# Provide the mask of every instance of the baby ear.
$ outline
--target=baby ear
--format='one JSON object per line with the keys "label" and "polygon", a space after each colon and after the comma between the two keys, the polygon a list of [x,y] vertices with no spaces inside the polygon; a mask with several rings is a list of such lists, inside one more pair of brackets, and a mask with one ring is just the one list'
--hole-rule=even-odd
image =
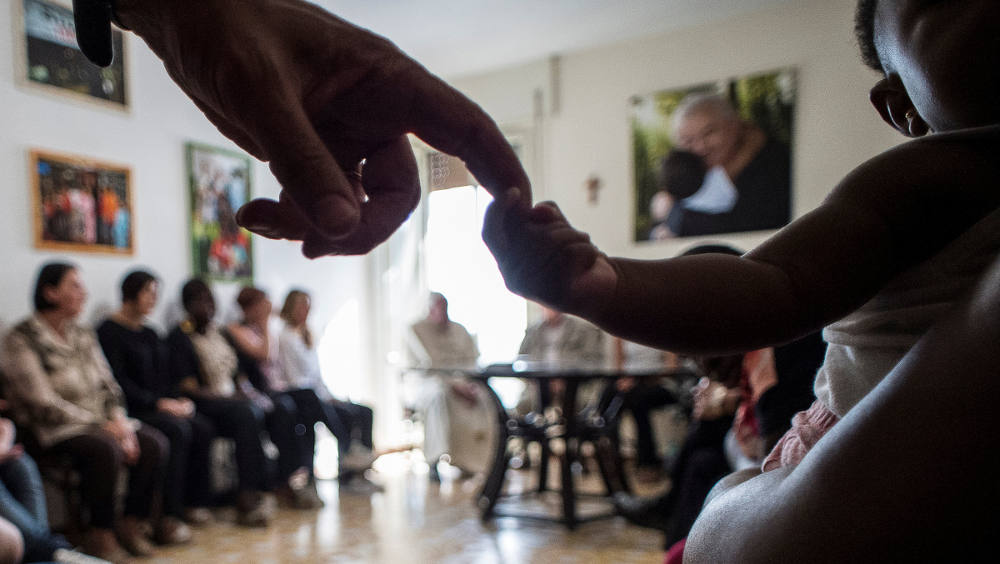
{"label": "baby ear", "polygon": [[897,75],[892,75],[879,81],[870,91],[869,99],[884,121],[902,134],[908,137],[920,137],[929,132],[929,127],[919,114]]}

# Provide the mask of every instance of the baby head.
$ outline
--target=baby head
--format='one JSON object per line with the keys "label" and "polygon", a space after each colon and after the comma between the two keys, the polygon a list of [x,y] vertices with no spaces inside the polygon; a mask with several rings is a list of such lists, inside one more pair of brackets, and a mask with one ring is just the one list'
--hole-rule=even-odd
{"label": "baby head", "polygon": [[1000,33],[1000,2],[992,0],[941,1],[921,0],[859,0],[856,11],[856,31],[865,64],[885,75],[871,90],[871,101],[885,121],[905,135],[916,137],[931,131],[945,131],[1000,123],[1000,106],[996,102],[1000,79],[1000,65],[996,64]]}
{"label": "baby head", "polygon": [[702,158],[692,152],[674,149],[662,160],[658,179],[661,190],[665,190],[676,201],[689,197],[696,193],[703,184],[707,170],[706,164]]}

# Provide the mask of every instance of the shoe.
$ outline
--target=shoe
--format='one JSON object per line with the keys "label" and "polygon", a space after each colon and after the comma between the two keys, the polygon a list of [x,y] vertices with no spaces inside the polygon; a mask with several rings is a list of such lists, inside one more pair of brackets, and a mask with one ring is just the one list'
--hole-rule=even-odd
{"label": "shoe", "polygon": [[325,503],[319,495],[317,490],[315,481],[310,481],[299,493],[299,509],[319,509],[324,507]]}
{"label": "shoe", "polygon": [[131,560],[130,556],[120,544],[111,530],[94,528],[87,532],[83,539],[80,550],[90,556],[110,562],[114,564],[129,564]]}
{"label": "shoe", "polygon": [[54,551],[52,558],[54,563],[59,564],[112,564],[107,560],[91,556],[81,552],[71,549],[59,548]]}
{"label": "shoe", "polygon": [[647,484],[655,483],[664,480],[666,476],[662,466],[659,464],[653,464],[647,465],[638,466],[635,471],[635,477],[637,482]]}
{"label": "shoe", "polygon": [[614,504],[619,514],[631,523],[643,527],[665,531],[667,526],[669,514],[664,505],[662,496],[646,498],[631,495],[619,492],[614,497]]}
{"label": "shoe", "polygon": [[146,528],[140,520],[135,517],[129,516],[125,516],[120,519],[116,531],[116,535],[121,546],[134,556],[141,557],[147,557],[152,555],[156,551],[147,537],[144,530]]}
{"label": "shoe", "polygon": [[154,539],[158,544],[165,545],[173,545],[186,544],[192,540],[192,533],[190,528],[181,520],[175,517],[166,516],[162,518],[156,526],[154,534]]}
{"label": "shoe", "polygon": [[372,450],[355,443],[349,449],[345,454],[340,461],[340,467],[342,471],[351,472],[359,472],[368,469],[377,458],[377,456]]}
{"label": "shoe", "polygon": [[341,492],[363,495],[369,495],[384,491],[382,486],[371,481],[364,477],[359,475],[349,480],[345,483],[341,481],[340,486]]}
{"label": "shoe", "polygon": [[269,525],[271,513],[260,492],[247,492],[239,492],[237,499],[237,508],[238,514],[237,521],[240,525],[250,527],[265,527]]}
{"label": "shoe", "polygon": [[198,527],[206,525],[215,520],[211,510],[205,507],[192,507],[185,510],[183,519],[189,524]]}

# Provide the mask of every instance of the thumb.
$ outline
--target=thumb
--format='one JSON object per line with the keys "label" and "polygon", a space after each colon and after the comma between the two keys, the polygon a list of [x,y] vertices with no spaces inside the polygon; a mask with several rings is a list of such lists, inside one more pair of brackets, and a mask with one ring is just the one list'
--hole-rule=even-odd
{"label": "thumb", "polygon": [[[357,226],[361,216],[360,203],[343,170],[317,133],[298,99],[286,89],[276,89],[281,95],[270,97],[264,108],[252,113],[254,119],[243,122],[255,124],[252,135],[265,154],[271,170],[288,196],[309,222],[321,233],[334,239],[350,234]],[[354,169],[358,163],[343,163],[347,168]]]}

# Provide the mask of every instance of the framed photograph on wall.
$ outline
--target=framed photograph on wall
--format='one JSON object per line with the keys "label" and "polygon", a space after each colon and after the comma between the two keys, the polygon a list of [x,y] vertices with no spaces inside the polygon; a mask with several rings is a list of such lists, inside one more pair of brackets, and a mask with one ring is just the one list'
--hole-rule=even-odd
{"label": "framed photograph on wall", "polygon": [[131,172],[128,167],[87,158],[32,149],[29,153],[35,248],[63,251],[107,253],[131,255],[134,251],[134,229]]}
{"label": "framed photograph on wall", "polygon": [[249,232],[239,227],[236,222],[235,213],[251,196],[251,161],[247,155],[236,152],[195,143],[187,143],[186,148],[188,177],[190,196],[190,232],[194,275],[208,279],[251,283],[253,275],[252,240]]}
{"label": "framed photograph on wall", "polygon": [[119,110],[127,110],[129,105],[124,34],[120,30],[112,28],[112,37],[115,56],[111,65],[104,69],[90,62],[78,48],[73,14],[68,2],[56,0],[14,0],[16,22],[20,24],[16,70],[19,82],[24,85],[58,95],[67,96]]}
{"label": "framed photograph on wall", "polygon": [[781,69],[632,97],[630,105],[635,199],[634,240],[638,242],[695,236],[778,229],[790,221],[793,195],[791,170],[796,96],[796,74],[794,69]]}

